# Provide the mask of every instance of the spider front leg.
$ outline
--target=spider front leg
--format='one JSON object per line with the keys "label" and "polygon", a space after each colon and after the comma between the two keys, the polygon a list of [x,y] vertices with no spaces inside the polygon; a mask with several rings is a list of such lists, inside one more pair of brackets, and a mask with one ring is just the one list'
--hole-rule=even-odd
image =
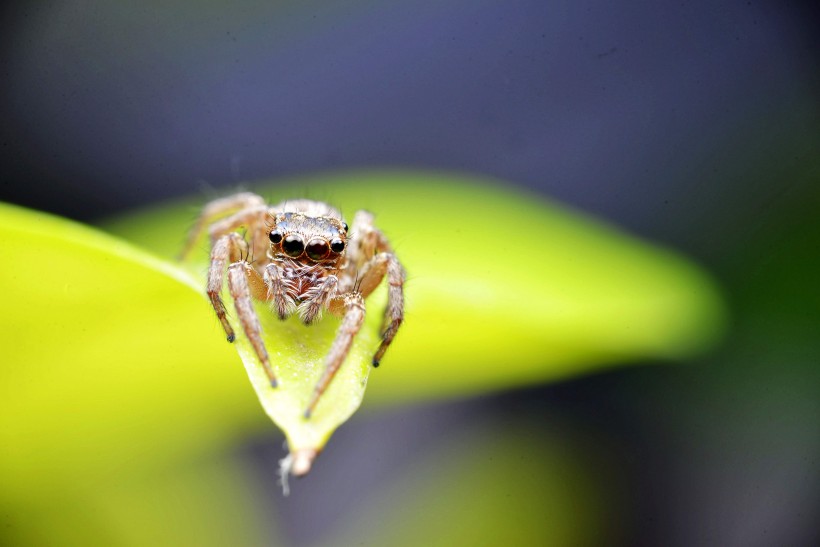
{"label": "spider front leg", "polygon": [[372,360],[372,365],[377,368],[387,349],[393,340],[404,318],[404,304],[403,287],[406,275],[403,268],[394,254],[389,252],[381,252],[376,255],[365,264],[361,277],[360,290],[365,298],[375,290],[386,275],[388,283],[388,301],[384,313],[384,319],[382,331],[382,340]]}
{"label": "spider front leg", "polygon": [[238,261],[243,254],[247,252],[247,244],[239,234],[231,233],[221,237],[215,242],[211,254],[206,293],[225,332],[228,342],[233,342],[236,335],[227,319],[226,310],[221,295],[225,271],[227,264]]}
{"label": "spider front leg", "polygon": [[256,271],[245,260],[232,263],[228,269],[228,284],[231,295],[234,300],[237,314],[244,331],[263,367],[272,387],[277,387],[278,383],[270,363],[269,357],[262,338],[262,331],[258,316],[253,306],[251,295],[251,288],[257,298],[263,299],[267,291],[263,280]]}
{"label": "spider front leg", "polygon": [[[178,257],[179,261],[187,258],[201,234],[214,220],[230,213],[245,209],[258,209],[264,207],[265,203],[264,199],[257,195],[249,192],[243,192],[234,195],[214,200],[207,204],[194,225],[189,232],[186,242]],[[231,230],[226,230],[216,235],[221,235]]]}
{"label": "spider front leg", "polygon": [[304,414],[306,420],[310,417],[321,396],[326,389],[349,353],[353,340],[361,328],[365,317],[365,306],[363,296],[359,293],[350,293],[337,297],[331,303],[332,309],[341,306],[344,310],[344,317],[326,358],[324,372],[315,387]]}

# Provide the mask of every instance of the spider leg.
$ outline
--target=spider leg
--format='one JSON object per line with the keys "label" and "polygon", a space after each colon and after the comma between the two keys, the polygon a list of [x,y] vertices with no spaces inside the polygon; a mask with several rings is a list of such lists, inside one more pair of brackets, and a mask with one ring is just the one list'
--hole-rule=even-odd
{"label": "spider leg", "polygon": [[228,286],[236,308],[237,314],[244,331],[260,361],[269,379],[271,387],[277,387],[278,383],[272,368],[267,351],[262,340],[262,331],[260,322],[252,303],[251,296],[251,287],[254,286],[254,292],[264,291],[264,282],[256,271],[245,261],[238,261],[228,266]]}
{"label": "spider leg", "polygon": [[367,211],[361,210],[354,215],[349,234],[349,243],[345,252],[345,259],[343,268],[338,272],[339,284],[338,290],[340,293],[359,292],[356,286],[358,281],[360,266],[375,254],[376,240],[376,231],[373,225],[373,214]]}
{"label": "spider leg", "polygon": [[382,340],[373,358],[372,363],[374,367],[378,367],[384,354],[394,338],[404,318],[404,304],[403,287],[405,280],[405,273],[395,254],[387,252],[380,252],[371,259],[364,267],[361,276],[360,289],[362,294],[365,298],[375,290],[386,275],[388,283],[388,298],[387,305],[384,311],[384,322],[385,326],[382,330]]}
{"label": "spider leg", "polygon": [[293,289],[293,281],[285,278],[279,265],[275,263],[270,263],[265,267],[264,276],[264,282],[267,287],[266,299],[273,301],[274,308],[280,320],[285,320],[296,308],[295,300],[290,295]]}
{"label": "spider leg", "polygon": [[307,291],[304,299],[297,309],[303,322],[308,325],[321,318],[321,313],[328,302],[337,293],[338,278],[334,275],[328,275],[324,280]]}
{"label": "spider leg", "polygon": [[326,358],[325,369],[315,388],[304,414],[306,419],[310,417],[321,396],[328,386],[348,354],[354,338],[362,326],[365,316],[365,309],[364,300],[360,293],[349,293],[334,300],[342,300],[345,310],[344,317]]}
{"label": "spider leg", "polygon": [[[248,208],[258,208],[265,205],[264,199],[254,193],[245,192],[212,201],[206,205],[194,225],[189,232],[186,242],[178,258],[183,261],[190,253],[199,237],[209,224],[210,224],[216,219],[235,211]],[[216,235],[217,237],[231,230],[230,229]],[[216,237],[211,237],[213,241]]]}
{"label": "spider leg", "polygon": [[236,231],[243,226],[252,234],[256,232],[261,221],[263,221],[267,210],[266,206],[255,207],[244,209],[213,223],[208,230],[210,239],[212,243],[223,234]]}
{"label": "spider leg", "polygon": [[206,290],[208,297],[225,332],[228,342],[234,342],[235,335],[226,315],[226,309],[221,297],[225,269],[228,263],[238,261],[243,253],[247,251],[247,244],[239,234],[233,233],[220,237],[214,245],[211,254]]}

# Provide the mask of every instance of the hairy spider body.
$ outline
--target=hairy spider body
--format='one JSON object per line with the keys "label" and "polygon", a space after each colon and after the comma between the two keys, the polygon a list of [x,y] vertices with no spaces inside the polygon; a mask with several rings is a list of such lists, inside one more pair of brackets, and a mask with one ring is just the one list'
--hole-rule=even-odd
{"label": "hairy spider body", "polygon": [[[278,385],[262,336],[260,322],[252,303],[253,299],[271,303],[272,310],[282,320],[296,313],[307,326],[320,319],[325,309],[343,319],[325,361],[325,368],[303,415],[309,418],[320,398],[348,354],[354,338],[363,324],[365,313],[365,300],[386,277],[388,281],[388,303],[384,313],[382,340],[373,357],[373,365],[377,367],[403,320],[404,310],[403,288],[405,273],[383,233],[374,226],[372,214],[362,211],[356,212],[350,232],[339,211],[325,203],[308,200],[290,200],[270,207],[260,196],[250,193],[241,193],[208,203],[188,238],[183,257],[191,250],[201,232],[208,228],[211,244],[210,262],[206,292],[229,342],[235,341],[235,334],[221,296],[226,271],[228,288],[234,303],[238,320],[274,388]],[[267,249],[264,254],[248,261],[251,250]]]}

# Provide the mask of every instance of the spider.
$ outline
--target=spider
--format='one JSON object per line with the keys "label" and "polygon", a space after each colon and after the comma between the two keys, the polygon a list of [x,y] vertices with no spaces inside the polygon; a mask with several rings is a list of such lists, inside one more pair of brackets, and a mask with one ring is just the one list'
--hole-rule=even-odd
{"label": "spider", "polygon": [[[201,233],[207,228],[210,237],[211,247],[206,293],[229,342],[235,341],[235,332],[228,319],[225,306],[220,295],[227,268],[227,284],[236,309],[237,318],[274,389],[278,383],[262,338],[260,322],[251,299],[272,303],[272,310],[282,320],[296,313],[307,326],[320,320],[324,309],[343,318],[325,361],[324,371],[315,388],[303,415],[309,419],[319,400],[345,359],[365,317],[365,300],[387,276],[388,300],[385,308],[381,342],[372,359],[372,366],[377,367],[403,321],[405,272],[383,233],[373,225],[373,215],[365,211],[356,212],[350,232],[339,211],[326,203],[304,199],[292,200],[269,206],[262,197],[248,191],[208,202],[190,233],[182,255],[187,256]],[[249,262],[249,249],[267,248],[264,256]],[[245,235],[237,231],[243,226],[246,230]]]}

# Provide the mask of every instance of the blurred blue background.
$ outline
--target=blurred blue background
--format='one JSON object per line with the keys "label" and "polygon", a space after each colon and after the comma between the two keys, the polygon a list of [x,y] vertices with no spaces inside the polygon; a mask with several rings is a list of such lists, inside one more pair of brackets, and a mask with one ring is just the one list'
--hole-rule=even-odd
{"label": "blurred blue background", "polygon": [[640,367],[485,399],[361,414],[335,434],[329,455],[286,501],[279,498],[270,466],[282,454],[278,437],[251,439],[230,456],[246,461],[249,474],[268,484],[260,509],[283,514],[284,534],[292,544],[310,544],[322,538],[407,465],[455,431],[476,424],[520,423],[534,437],[567,429],[566,442],[600,451],[602,464],[591,471],[610,507],[604,527],[613,543],[636,545],[807,545],[820,544],[820,290],[820,62],[817,9],[812,3],[763,1],[611,2],[477,1],[308,2],[152,2],[130,5],[94,1],[5,5],[0,13],[0,199],[90,222],[170,197],[226,190],[242,182],[348,168],[389,167],[447,170],[490,176],[547,195],[621,225],[636,234],[683,251],[717,276],[729,304],[733,324],[725,344],[687,367]]}

